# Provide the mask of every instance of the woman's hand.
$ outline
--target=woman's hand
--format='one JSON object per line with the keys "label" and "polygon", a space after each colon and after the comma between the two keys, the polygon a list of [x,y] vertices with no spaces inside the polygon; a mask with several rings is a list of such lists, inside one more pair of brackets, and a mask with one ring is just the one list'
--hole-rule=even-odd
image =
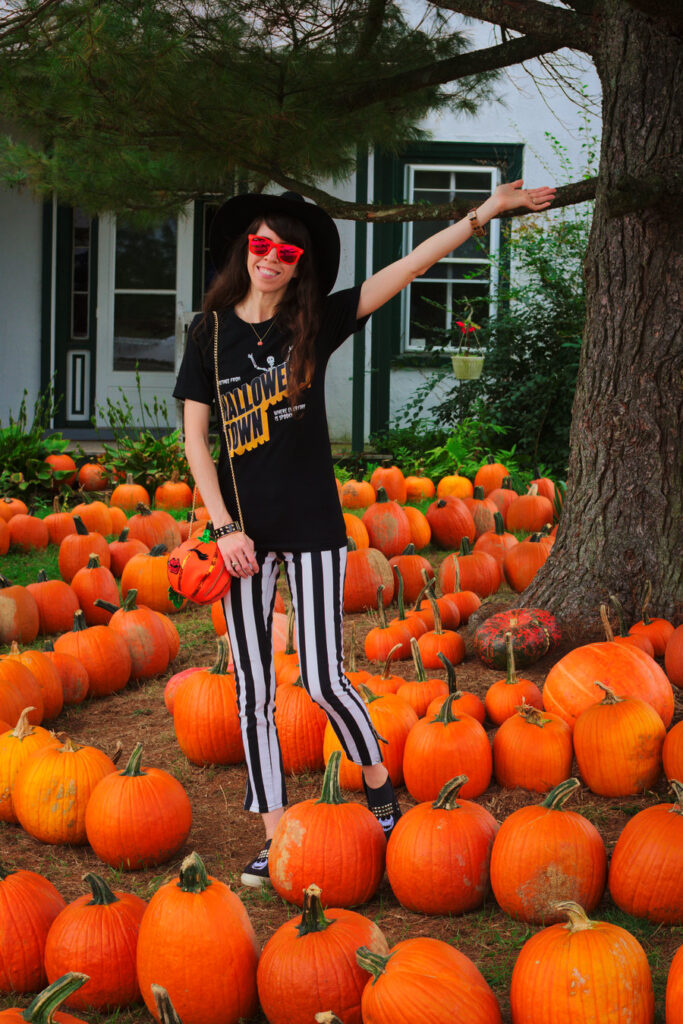
{"label": "woman's hand", "polygon": [[259,571],[259,566],[255,555],[253,541],[244,532],[236,531],[218,539],[217,543],[229,574],[234,577],[246,578],[253,575]]}
{"label": "woman's hand", "polygon": [[548,208],[555,196],[555,188],[544,186],[533,189],[522,189],[523,179],[518,180],[497,186],[492,197],[496,203],[499,214],[513,209],[524,208],[537,212]]}

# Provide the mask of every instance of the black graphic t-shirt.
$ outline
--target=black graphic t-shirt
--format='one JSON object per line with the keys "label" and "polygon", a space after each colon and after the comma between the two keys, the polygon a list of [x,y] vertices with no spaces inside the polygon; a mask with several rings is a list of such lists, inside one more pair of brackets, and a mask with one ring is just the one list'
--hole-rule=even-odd
{"label": "black graphic t-shirt", "polygon": [[[260,347],[252,327],[230,310],[219,313],[218,356],[219,396],[227,427],[245,530],[257,548],[278,551],[318,551],[343,546],[347,538],[334,478],[325,407],[325,373],[329,357],[345,339],[363,326],[368,319],[356,320],[361,285],[334,293],[324,300],[319,334],[316,340],[316,369],[310,386],[303,391],[295,418],[286,395],[289,340],[271,320],[253,326],[264,342]],[[190,325],[187,344],[173,396],[212,405],[216,400],[213,346],[213,316],[198,315]],[[226,506],[232,517],[238,519],[220,411],[218,417],[221,448],[217,474]]]}

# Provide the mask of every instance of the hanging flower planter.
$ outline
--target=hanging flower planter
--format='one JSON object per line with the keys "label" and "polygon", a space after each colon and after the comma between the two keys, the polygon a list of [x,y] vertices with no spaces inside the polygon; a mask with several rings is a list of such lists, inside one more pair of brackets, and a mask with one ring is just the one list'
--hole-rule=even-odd
{"label": "hanging flower planter", "polygon": [[482,372],[484,361],[484,354],[459,352],[452,355],[452,360],[453,370],[456,378],[462,380],[473,380],[479,378]]}
{"label": "hanging flower planter", "polygon": [[468,343],[468,336],[473,334],[476,339],[476,332],[481,328],[472,321],[472,307],[468,303],[468,315],[464,321],[456,321],[456,325],[461,329],[461,343],[456,353],[452,355],[453,372],[458,380],[473,380],[481,377],[484,361],[484,355],[480,348],[471,349]]}

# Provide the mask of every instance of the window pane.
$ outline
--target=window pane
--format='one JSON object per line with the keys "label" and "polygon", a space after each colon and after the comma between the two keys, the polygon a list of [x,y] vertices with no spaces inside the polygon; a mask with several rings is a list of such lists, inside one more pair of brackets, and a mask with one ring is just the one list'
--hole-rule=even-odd
{"label": "window pane", "polygon": [[[410,329],[410,337],[412,344],[424,342],[424,347],[428,348],[444,343],[443,332],[446,326],[448,292],[449,286],[445,284],[426,283],[422,281],[417,281],[412,284],[410,291],[410,307],[409,311]],[[438,307],[432,304],[438,302]]]}
{"label": "window pane", "polygon": [[117,223],[116,252],[116,274],[115,287],[119,289],[176,289],[176,243],[177,227],[176,218],[171,218],[158,227],[145,230],[134,229],[121,222]]}
{"label": "window pane", "polygon": [[475,264],[462,261],[451,261],[443,260],[429,268],[425,274],[421,276],[420,280],[448,280],[476,278],[477,281],[488,281],[490,272],[489,264]]}
{"label": "window pane", "polygon": [[205,203],[203,210],[203,239],[202,262],[202,275],[201,279],[203,283],[202,298],[208,289],[215,275],[215,270],[210,256],[209,247],[209,238],[211,225],[214,217],[219,207],[217,203]]}
{"label": "window pane", "polygon": [[450,202],[453,198],[454,194],[451,189],[445,189],[441,191],[433,190],[414,190],[411,202],[419,203],[440,204]]}
{"label": "window pane", "polygon": [[449,223],[448,221],[430,221],[426,222],[414,222],[413,227],[413,248],[421,242],[432,236],[434,233],[447,227]]}
{"label": "window pane", "polygon": [[474,313],[473,319],[479,324],[488,313],[488,304],[489,290],[487,284],[479,284],[472,282],[454,283],[451,286],[451,296],[453,320],[466,319],[468,303],[473,303]]}
{"label": "window pane", "polygon": [[488,194],[492,186],[490,171],[456,171],[456,186],[457,190],[471,190],[482,191]]}
{"label": "window pane", "polygon": [[449,189],[451,180],[451,171],[425,170],[416,170],[413,177],[414,189]]}
{"label": "window pane", "polygon": [[87,293],[76,293],[72,295],[72,330],[71,337],[75,339],[88,338],[88,297]]}
{"label": "window pane", "polygon": [[114,371],[134,371],[138,362],[140,370],[174,372],[175,324],[175,296],[143,295],[116,295],[115,300],[114,325]]}

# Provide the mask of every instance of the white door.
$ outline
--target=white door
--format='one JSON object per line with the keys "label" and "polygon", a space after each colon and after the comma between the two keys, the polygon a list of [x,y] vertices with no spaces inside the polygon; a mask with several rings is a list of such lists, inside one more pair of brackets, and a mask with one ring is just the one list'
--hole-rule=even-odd
{"label": "white door", "polygon": [[[104,214],[99,222],[96,399],[97,425],[106,427],[111,418],[107,412],[107,400],[120,405],[130,402],[133,418],[137,426],[164,426],[164,416],[157,421],[153,413],[155,404],[165,404],[169,426],[175,426],[175,406],[172,397],[176,371],[175,339],[178,314],[192,306],[193,230],[193,207],[185,215],[168,219],[156,227],[144,230],[132,229],[123,220]],[[145,405],[153,412],[151,418],[145,409]]]}

